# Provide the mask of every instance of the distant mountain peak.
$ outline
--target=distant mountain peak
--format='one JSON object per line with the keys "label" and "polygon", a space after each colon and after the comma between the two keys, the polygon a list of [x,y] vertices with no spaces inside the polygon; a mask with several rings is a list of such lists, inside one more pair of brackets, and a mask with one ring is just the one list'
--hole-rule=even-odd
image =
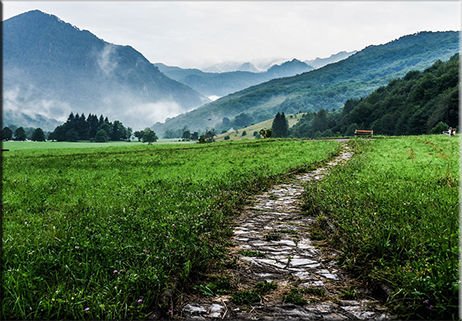
{"label": "distant mountain peak", "polygon": [[246,62],[242,64],[237,70],[238,71],[255,72],[260,72],[260,70],[256,68],[253,64],[249,62]]}
{"label": "distant mountain peak", "polygon": [[267,72],[274,75],[276,77],[284,77],[291,76],[305,72],[310,71],[314,69],[313,67],[295,58],[290,61],[287,61],[279,65],[273,65]]}
{"label": "distant mountain peak", "polygon": [[290,61],[287,61],[280,65],[307,65],[306,63],[299,60],[295,58]]}
{"label": "distant mountain peak", "polygon": [[317,57],[316,59],[312,60],[307,60],[304,62],[316,69],[320,68],[326,65],[337,62],[343,60],[356,53],[358,52],[356,51],[347,52],[345,51],[341,51],[339,52],[330,56],[326,58],[321,58]]}

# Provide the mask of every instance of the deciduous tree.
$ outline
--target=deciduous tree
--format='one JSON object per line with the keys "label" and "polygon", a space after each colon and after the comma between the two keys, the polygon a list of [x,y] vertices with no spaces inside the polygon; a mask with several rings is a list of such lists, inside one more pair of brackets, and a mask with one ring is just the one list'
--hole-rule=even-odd
{"label": "deciduous tree", "polygon": [[36,128],[32,134],[31,139],[31,140],[36,141],[46,141],[45,135],[43,130],[40,128]]}
{"label": "deciduous tree", "polygon": [[189,141],[191,137],[191,134],[189,130],[185,130],[187,131],[184,131],[182,136],[183,140],[185,140]]}
{"label": "deciduous tree", "polygon": [[141,141],[143,137],[143,131],[136,131],[135,130],[134,135],[138,140],[139,141]]}
{"label": "deciduous tree", "polygon": [[15,130],[14,139],[18,141],[25,141],[27,136],[26,135],[25,129],[22,127],[20,127]]}
{"label": "deciduous tree", "polygon": [[264,128],[259,131],[261,137],[264,138],[268,138],[272,137],[272,129],[266,129]]}
{"label": "deciduous tree", "polygon": [[105,130],[103,129],[99,129],[94,139],[95,139],[95,142],[106,142],[108,140],[108,136]]}
{"label": "deciduous tree", "polygon": [[13,131],[8,127],[4,127],[2,131],[2,139],[5,140],[11,140],[13,137]]}
{"label": "deciduous tree", "polygon": [[144,131],[143,136],[143,142],[147,142],[149,146],[151,144],[157,141],[158,138],[156,134],[152,129],[148,128],[147,127]]}
{"label": "deciduous tree", "polygon": [[70,142],[77,142],[80,138],[78,132],[74,129],[72,128],[66,132],[66,140]]}

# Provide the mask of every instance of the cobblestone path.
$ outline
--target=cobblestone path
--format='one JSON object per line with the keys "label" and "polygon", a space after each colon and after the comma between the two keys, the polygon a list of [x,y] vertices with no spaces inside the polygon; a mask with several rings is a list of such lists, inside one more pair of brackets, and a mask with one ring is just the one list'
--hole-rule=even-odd
{"label": "cobblestone path", "polygon": [[[265,320],[372,320],[381,320],[390,318],[382,308],[357,281],[350,278],[335,265],[336,251],[321,251],[313,246],[308,227],[316,218],[305,215],[301,209],[300,198],[303,191],[303,182],[315,179],[321,179],[330,166],[334,166],[351,158],[352,154],[346,145],[343,152],[324,168],[320,168],[312,172],[300,175],[292,182],[275,186],[267,192],[256,196],[251,205],[247,207],[236,223],[233,240],[234,247],[228,248],[238,261],[233,268],[226,271],[238,285],[240,291],[251,291],[258,282],[273,282],[278,285],[276,289],[265,295],[257,303],[237,305],[231,301],[231,295],[212,297],[201,296],[199,301],[184,300],[188,303],[181,309],[181,317],[189,319],[242,319]],[[297,296],[307,301],[296,304],[282,298],[292,291]]]}

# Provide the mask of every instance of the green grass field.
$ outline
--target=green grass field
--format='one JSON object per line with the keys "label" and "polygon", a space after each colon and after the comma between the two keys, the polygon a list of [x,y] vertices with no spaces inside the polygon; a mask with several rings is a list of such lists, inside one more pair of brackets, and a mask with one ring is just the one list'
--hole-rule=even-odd
{"label": "green grass field", "polygon": [[[319,217],[313,231],[315,238],[330,240],[330,245],[338,247],[343,253],[341,260],[343,267],[370,281],[386,284],[392,288],[393,294],[387,305],[402,318],[439,320],[458,318],[459,262],[459,164],[460,156],[459,137],[447,137],[443,135],[432,135],[373,140],[358,139],[352,142],[355,147],[356,156],[346,166],[334,168],[332,174],[319,183],[308,186],[305,197],[306,208]],[[326,218],[336,226],[336,233],[328,233]]]}
{"label": "green grass field", "polygon": [[225,257],[223,244],[227,241],[232,231],[229,223],[248,195],[264,189],[292,172],[305,171],[336,154],[340,145],[332,141],[316,141],[259,140],[245,143],[230,142],[210,144],[142,145],[131,144],[101,148],[72,148],[50,149],[45,148],[13,150],[3,153],[3,232],[2,319],[145,319],[148,313],[159,309],[167,316],[169,305],[163,301],[164,290],[172,290],[176,296],[186,284]]}
{"label": "green grass field", "polygon": [[[224,247],[231,234],[230,222],[249,195],[259,192],[294,172],[308,170],[337,153],[340,145],[333,141],[258,140],[209,144],[163,144],[151,145],[131,143],[106,144],[96,149],[92,143],[62,143],[60,148],[46,148],[46,143],[11,143],[9,152],[3,153],[3,228],[2,319],[144,319],[149,312],[160,310],[167,314],[169,307],[162,299],[165,290],[173,290],[174,296],[212,266],[226,258]],[[343,251],[339,264],[373,284],[382,283],[392,288],[393,294],[387,304],[392,312],[404,319],[457,319],[459,280],[458,276],[459,214],[459,139],[437,135],[376,139],[355,139],[350,142],[357,154],[346,165],[337,167],[319,183],[307,185],[304,199],[306,210],[318,218],[312,229],[313,238],[324,240]],[[327,219],[334,224],[337,233],[328,233]]]}
{"label": "green grass field", "polygon": [[[73,142],[54,142],[50,141],[44,142],[22,141],[9,141],[5,142],[2,142],[2,148],[11,150],[9,151],[26,150],[42,150],[70,148],[74,149],[85,148],[96,148],[119,147],[125,147],[137,145],[142,145],[142,142],[135,141],[127,142],[123,141],[117,142],[106,142],[102,143],[85,141]],[[156,145],[163,144],[173,144],[180,143],[178,139],[161,139],[154,143]],[[194,143],[192,142],[180,142],[183,144]]]}

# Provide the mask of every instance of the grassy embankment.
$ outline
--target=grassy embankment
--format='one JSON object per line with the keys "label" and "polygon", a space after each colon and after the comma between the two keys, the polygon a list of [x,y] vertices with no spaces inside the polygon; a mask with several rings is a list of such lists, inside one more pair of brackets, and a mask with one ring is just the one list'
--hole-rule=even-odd
{"label": "grassy embankment", "polygon": [[[403,318],[448,319],[457,319],[459,279],[458,266],[459,226],[459,162],[460,156],[459,137],[431,136],[416,136],[376,140],[355,140],[356,157],[344,166],[335,168],[330,176],[308,188],[305,197],[306,206],[319,216],[313,232],[316,238],[330,240],[330,244],[342,249],[343,255],[340,261],[343,266],[370,281],[386,284],[394,290],[387,305]],[[327,233],[326,217],[336,227],[336,233]]]}
{"label": "grassy embankment", "polygon": [[3,230],[2,315],[4,319],[130,319],[145,318],[149,312],[160,309],[166,316],[170,306],[167,293],[176,295],[183,285],[207,270],[213,262],[224,257],[224,243],[232,232],[228,223],[237,209],[248,195],[266,188],[291,171],[303,171],[337,153],[340,145],[336,142],[284,141],[260,141],[244,143],[218,143],[211,145],[141,145],[129,147],[14,150],[3,153]]}
{"label": "grassy embankment", "polygon": [[[224,141],[225,137],[229,135],[229,140],[239,140],[237,141],[244,140],[255,139],[254,132],[259,133],[260,130],[265,128],[270,129],[272,128],[272,124],[274,119],[270,119],[265,121],[255,124],[249,126],[241,129],[230,132],[217,135],[216,141]],[[286,115],[286,120],[287,118],[289,124],[289,128],[296,124],[302,117],[305,113],[300,113],[296,114],[292,114]],[[244,131],[246,133],[243,135]]]}

